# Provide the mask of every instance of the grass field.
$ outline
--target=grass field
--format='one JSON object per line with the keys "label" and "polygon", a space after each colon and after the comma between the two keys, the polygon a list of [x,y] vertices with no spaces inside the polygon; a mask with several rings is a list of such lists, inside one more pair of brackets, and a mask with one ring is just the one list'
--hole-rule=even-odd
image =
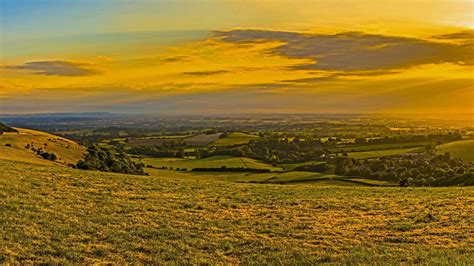
{"label": "grass field", "polygon": [[350,146],[334,148],[330,148],[329,151],[334,152],[352,152],[369,151],[378,150],[399,149],[421,147],[429,143],[430,142],[423,141],[421,142],[416,142],[398,143],[376,144],[372,144],[366,145]]}
{"label": "grass field", "polygon": [[217,139],[217,140],[212,143],[212,145],[221,146],[233,145],[244,144],[248,143],[252,140],[260,138],[258,136],[244,133],[236,132],[230,132],[226,137]]}
{"label": "grass field", "polygon": [[199,146],[206,146],[215,141],[219,139],[219,138],[222,133],[216,133],[214,134],[202,134],[198,135],[183,139],[183,141],[187,143],[187,144]]}
{"label": "grass field", "polygon": [[190,170],[193,168],[220,168],[223,166],[230,168],[236,168],[241,167],[246,168],[269,169],[273,171],[281,170],[281,168],[270,165],[260,161],[249,158],[242,157],[220,156],[214,156],[209,158],[199,159],[191,159],[169,158],[145,158],[141,161],[146,165],[151,165],[158,168],[164,166],[166,167],[181,168],[179,169],[186,168]]}
{"label": "grass field", "polygon": [[291,172],[282,173],[278,174],[275,174],[271,176],[264,180],[262,180],[266,183],[294,183],[303,182],[318,181],[334,177],[334,175],[330,174],[315,173],[309,172],[303,172],[293,171]]}
{"label": "grass field", "polygon": [[[42,158],[31,150],[24,147],[28,144],[36,148],[42,148],[43,151],[56,154],[58,158],[57,162],[65,164],[74,164],[82,158],[86,151],[82,146],[72,141],[46,133],[33,130],[18,128],[19,133],[9,133],[7,132],[0,136],[0,159],[3,159],[49,165],[55,164],[54,162],[46,160]],[[7,143],[12,147],[6,147]]]}
{"label": "grass field", "polygon": [[259,173],[237,172],[186,172],[178,171],[149,168],[145,171],[152,176],[166,176],[175,178],[194,179],[202,181],[222,181],[242,183],[278,184],[305,184],[310,183],[316,186],[340,185],[349,186],[383,186],[387,187],[392,186],[398,186],[398,184],[385,181],[373,180],[354,177],[344,177],[331,174],[308,172],[302,172],[296,171],[277,173]]}
{"label": "grass field", "polygon": [[[164,142],[169,142],[173,141],[178,142],[190,136],[161,136],[159,137],[147,137],[132,139],[128,141],[130,142],[124,143],[128,146],[142,147],[151,146],[162,146]],[[114,140],[124,142],[122,141],[126,139],[114,139]]]}
{"label": "grass field", "polygon": [[169,142],[173,140],[179,140],[181,139],[176,139],[158,138],[146,138],[142,139],[133,139],[126,143],[127,146],[141,147],[152,146],[162,146],[164,142]]}
{"label": "grass field", "polygon": [[457,141],[437,146],[437,153],[439,154],[443,154],[448,151],[451,155],[453,157],[459,158],[463,159],[463,161],[467,162],[471,161],[474,162],[474,140],[460,140],[462,141]]}
{"label": "grass field", "polygon": [[283,168],[285,170],[290,171],[299,166],[305,165],[316,164],[322,163],[326,161],[310,161],[306,162],[298,163],[282,164],[278,165]]}
{"label": "grass field", "polygon": [[419,148],[402,148],[404,149],[399,149],[379,150],[370,151],[358,152],[352,152],[348,153],[348,157],[358,159],[363,159],[374,158],[393,155],[401,154],[406,153],[416,152],[420,150]]}
{"label": "grass field", "polygon": [[277,264],[282,265],[331,263],[336,264],[411,264],[468,265],[474,261],[474,239],[472,232],[474,217],[474,188],[387,188],[325,185],[319,186],[312,183],[284,185],[239,183],[199,179],[176,171],[161,172],[158,176],[135,176],[79,170],[56,166],[47,166],[0,159],[0,263],[77,263],[82,264],[101,263],[124,264]]}

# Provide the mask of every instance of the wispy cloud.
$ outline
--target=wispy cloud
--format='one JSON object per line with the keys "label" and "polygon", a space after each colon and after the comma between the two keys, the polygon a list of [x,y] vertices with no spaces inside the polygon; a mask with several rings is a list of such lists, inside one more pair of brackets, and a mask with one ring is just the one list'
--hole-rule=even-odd
{"label": "wispy cloud", "polygon": [[191,59],[189,56],[171,56],[167,57],[161,58],[161,61],[164,62],[169,63],[174,62],[178,62],[187,61]]}
{"label": "wispy cloud", "polygon": [[446,34],[431,36],[436,39],[449,40],[459,40],[472,43],[473,41],[474,43],[474,31],[461,31],[463,32],[459,32]]}
{"label": "wispy cloud", "polygon": [[228,73],[231,71],[225,70],[216,70],[214,71],[201,71],[185,72],[181,73],[184,75],[197,76],[206,76],[222,74]]}
{"label": "wispy cloud", "polygon": [[347,81],[348,80],[343,78],[350,78],[351,80],[358,79],[364,79],[368,77],[375,76],[387,75],[400,73],[403,71],[389,70],[378,70],[374,71],[361,71],[339,72],[330,72],[324,75],[320,75],[312,77],[305,78],[293,79],[282,80],[281,82],[286,83],[307,84],[321,82]]}
{"label": "wispy cloud", "polygon": [[56,60],[54,61],[38,61],[28,62],[21,65],[11,66],[5,66],[4,68],[12,70],[30,71],[35,74],[42,75],[65,76],[84,76],[95,75],[100,73],[92,64],[84,62],[80,62],[60,60]]}
{"label": "wispy cloud", "polygon": [[[347,32],[335,34],[310,34],[295,32],[256,30],[243,30],[218,31],[214,34],[220,41],[245,44],[268,42],[272,41],[282,42],[279,46],[268,51],[269,53],[296,59],[308,59],[311,63],[304,63],[291,68],[301,70],[348,71],[362,71],[402,69],[427,64],[450,63],[464,65],[474,65],[472,54],[474,50],[474,45],[467,43],[462,45],[411,38],[370,34],[358,32]],[[466,32],[458,35],[444,36],[444,38],[460,37],[465,38],[469,36]]]}

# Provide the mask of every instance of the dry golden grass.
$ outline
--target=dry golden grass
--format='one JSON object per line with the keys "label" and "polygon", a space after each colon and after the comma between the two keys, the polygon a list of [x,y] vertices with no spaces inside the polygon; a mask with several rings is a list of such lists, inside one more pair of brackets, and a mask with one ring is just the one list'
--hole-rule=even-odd
{"label": "dry golden grass", "polygon": [[63,167],[38,165],[0,160],[0,262],[101,263],[118,263],[175,264],[179,263],[266,264],[364,263],[379,264],[421,263],[426,264],[469,264],[474,261],[473,248],[474,188],[383,188],[320,186],[312,184],[279,185],[271,184],[249,184],[218,181],[184,173],[160,172],[160,176],[136,176],[76,170]]}
{"label": "dry golden grass", "polygon": [[[45,165],[66,164],[75,164],[85,155],[85,148],[75,142],[43,132],[27,129],[17,128],[19,133],[12,132],[12,133],[7,132],[0,136],[0,159],[18,161]],[[27,144],[32,145],[36,148],[42,148],[43,151],[56,154],[59,158],[57,163],[52,162],[44,159],[39,156],[30,149],[24,148]],[[5,145],[10,143],[11,147]]]}

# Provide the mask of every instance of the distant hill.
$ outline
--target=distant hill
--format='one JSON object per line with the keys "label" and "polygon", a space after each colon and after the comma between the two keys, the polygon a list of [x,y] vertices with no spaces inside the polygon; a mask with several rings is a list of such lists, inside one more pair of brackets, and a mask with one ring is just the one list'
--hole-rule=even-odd
{"label": "distant hill", "polygon": [[1,115],[0,113],[0,117],[5,118],[21,118],[19,117],[28,118],[35,118],[33,117],[40,118],[62,117],[98,117],[111,116],[115,115],[115,114],[107,112],[82,112],[78,113],[48,113],[26,114],[7,114]]}
{"label": "distant hill", "polygon": [[444,144],[437,146],[437,153],[440,154],[444,154],[445,152],[449,152],[453,158],[461,158],[463,161],[468,162],[474,162],[474,140],[459,140],[461,141],[456,141]]}
{"label": "distant hill", "polygon": [[[61,165],[75,164],[84,157],[86,150],[85,148],[75,142],[50,134],[33,130],[18,128],[12,128],[13,132],[9,131],[5,131],[0,136],[0,159],[39,164],[48,165],[63,164]],[[38,154],[38,150],[44,153],[54,154],[57,158],[54,162],[43,158],[42,156]]]}

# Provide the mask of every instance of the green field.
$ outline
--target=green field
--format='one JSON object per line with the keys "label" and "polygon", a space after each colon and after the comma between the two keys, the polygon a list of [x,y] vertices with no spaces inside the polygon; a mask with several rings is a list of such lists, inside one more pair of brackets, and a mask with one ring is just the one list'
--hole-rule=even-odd
{"label": "green field", "polygon": [[402,148],[404,149],[399,149],[379,150],[370,151],[358,152],[352,152],[348,153],[348,157],[358,159],[363,159],[374,158],[393,155],[401,154],[406,153],[418,152],[421,148]]}
{"label": "green field", "polygon": [[296,183],[309,182],[313,181],[316,182],[330,178],[335,177],[335,176],[331,174],[327,174],[307,172],[300,172],[294,171],[273,175],[262,181],[265,183]]}
{"label": "green field", "polygon": [[399,149],[421,147],[429,143],[425,141],[421,141],[423,142],[417,142],[397,143],[377,144],[359,145],[347,146],[334,148],[330,148],[329,151],[334,152],[350,152],[369,151],[378,150]]}
{"label": "green field", "polygon": [[460,140],[462,141],[457,141],[437,146],[437,153],[440,154],[445,154],[443,153],[448,152],[450,153],[452,157],[459,158],[466,162],[470,162],[468,161],[474,162],[474,140]]}
{"label": "green field", "polygon": [[226,137],[220,138],[213,142],[212,145],[221,146],[244,144],[248,143],[252,140],[260,138],[258,136],[244,133],[236,132],[230,132]]}
{"label": "green field", "polygon": [[64,167],[0,160],[0,253],[0,263],[25,264],[50,263],[77,264],[235,264],[310,265],[326,263],[333,264],[408,264],[469,265],[474,259],[472,230],[474,218],[474,187],[431,188],[388,188],[345,186],[334,181],[324,181],[283,185],[240,183],[201,179],[196,175],[174,171],[161,171],[150,176],[137,176],[78,170]]}
{"label": "green field", "polygon": [[218,140],[222,133],[216,133],[214,134],[203,134],[197,135],[183,139],[184,142],[190,145],[200,146],[204,146],[208,145],[213,142],[217,140]]}
{"label": "green field", "polygon": [[193,168],[220,168],[223,166],[230,168],[240,168],[238,167],[246,168],[269,169],[273,171],[278,171],[282,169],[250,158],[241,157],[221,156],[214,156],[209,158],[199,159],[191,159],[169,158],[145,158],[141,161],[146,165],[151,165],[155,167],[160,168],[164,166],[168,168],[173,167],[173,169],[180,168],[187,168],[187,170],[191,170]]}
{"label": "green field", "polygon": [[306,162],[298,163],[282,164],[278,165],[283,168],[285,170],[290,171],[299,166],[305,165],[316,164],[322,163],[326,161],[310,161]]}
{"label": "green field", "polygon": [[213,181],[222,181],[242,183],[280,184],[285,184],[310,183],[316,186],[338,185],[351,186],[398,186],[398,184],[385,181],[373,180],[354,177],[342,177],[331,174],[308,172],[302,172],[296,171],[276,173],[259,173],[237,172],[186,172],[170,170],[166,170],[151,168],[149,168],[145,171],[152,176],[166,176],[176,178],[180,178]]}

